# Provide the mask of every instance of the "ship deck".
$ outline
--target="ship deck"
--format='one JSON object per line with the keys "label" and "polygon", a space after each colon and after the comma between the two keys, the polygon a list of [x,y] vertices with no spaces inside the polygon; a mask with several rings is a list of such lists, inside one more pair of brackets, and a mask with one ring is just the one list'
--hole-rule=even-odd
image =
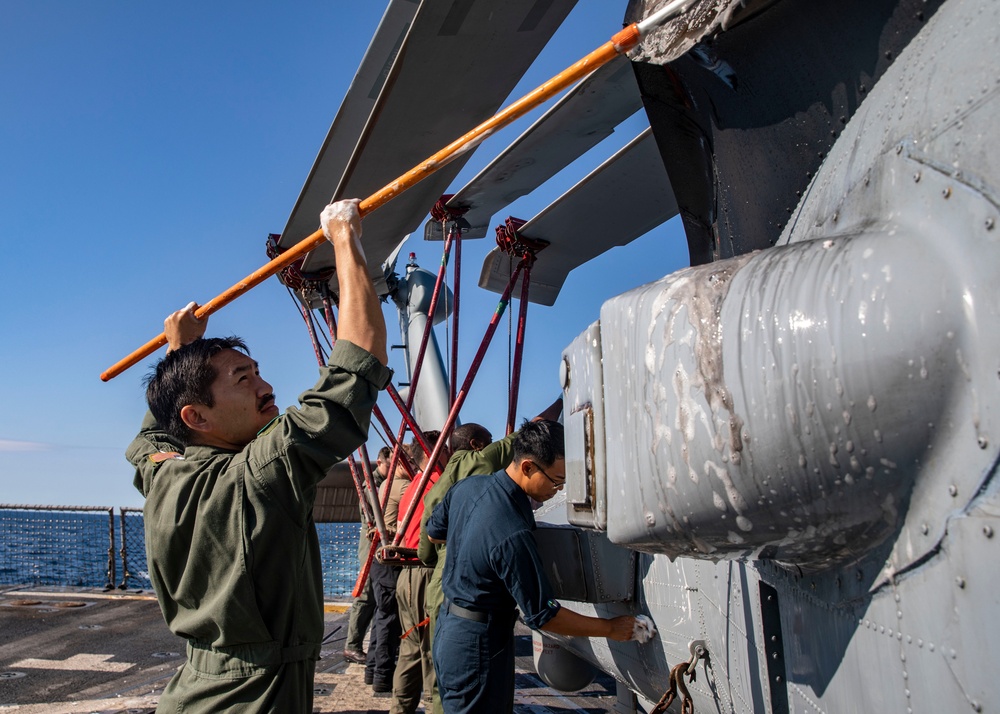
{"label": "ship deck", "polygon": [[[0,586],[0,711],[22,714],[147,714],[155,711],[159,694],[184,658],[183,642],[167,630],[153,594],[141,591],[103,591],[98,589],[22,587]],[[374,695],[363,682],[363,667],[344,661],[342,653],[347,624],[346,603],[326,603],[326,641],[316,668],[314,713],[342,712],[353,714],[388,711],[390,695]],[[516,633],[516,691],[514,712],[518,714],[550,712],[585,712],[592,714],[614,711],[616,686],[614,680],[601,674],[587,689],[569,695],[548,688],[533,671],[530,632],[519,624]]]}

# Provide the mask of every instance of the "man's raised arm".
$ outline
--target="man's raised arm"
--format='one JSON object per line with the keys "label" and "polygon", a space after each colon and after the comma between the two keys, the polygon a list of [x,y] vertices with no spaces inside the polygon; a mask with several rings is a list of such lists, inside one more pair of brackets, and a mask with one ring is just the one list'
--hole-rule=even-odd
{"label": "man's raised arm", "polygon": [[384,365],[388,362],[386,347],[386,328],[381,310],[368,269],[361,243],[361,222],[357,198],[328,204],[321,215],[321,221],[325,235],[334,248],[339,289],[338,316],[338,339],[344,339],[368,351]]}

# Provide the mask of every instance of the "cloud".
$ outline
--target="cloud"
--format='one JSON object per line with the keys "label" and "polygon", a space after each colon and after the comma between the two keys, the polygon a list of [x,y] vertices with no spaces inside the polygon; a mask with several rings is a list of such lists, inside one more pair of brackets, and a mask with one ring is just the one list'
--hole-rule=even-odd
{"label": "cloud", "polygon": [[4,439],[0,439],[0,452],[29,452],[48,451],[52,449],[52,445],[44,443],[14,440]]}

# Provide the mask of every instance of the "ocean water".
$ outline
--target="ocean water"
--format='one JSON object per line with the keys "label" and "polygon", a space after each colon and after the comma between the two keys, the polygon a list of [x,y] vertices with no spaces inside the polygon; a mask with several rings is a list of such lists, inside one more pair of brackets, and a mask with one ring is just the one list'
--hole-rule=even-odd
{"label": "ocean water", "polygon": [[[135,510],[116,510],[111,517],[107,511],[59,511],[0,508],[0,585],[37,585],[91,587],[118,587],[131,590],[147,590],[151,588],[147,572],[142,514]],[[323,567],[324,595],[330,599],[349,599],[358,571],[357,549],[360,523],[317,523]]]}
{"label": "ocean water", "polygon": [[114,554],[110,546],[110,529],[112,521],[107,512],[83,512],[12,510],[0,510],[0,584],[19,584],[85,586],[104,586],[109,580],[109,558]]}

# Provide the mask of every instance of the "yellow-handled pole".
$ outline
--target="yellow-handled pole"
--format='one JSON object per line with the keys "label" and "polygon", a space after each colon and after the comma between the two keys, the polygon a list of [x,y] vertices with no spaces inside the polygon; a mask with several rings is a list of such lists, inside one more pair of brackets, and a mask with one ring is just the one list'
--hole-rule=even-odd
{"label": "yellow-handled pole", "polygon": [[[360,202],[359,211],[362,217],[380,207],[463,154],[472,150],[493,133],[516,120],[568,86],[589,74],[615,57],[635,47],[648,32],[683,10],[693,0],[675,0],[640,23],[633,23],[614,35],[609,41],[536,88],[526,95]],[[325,239],[323,232],[319,229],[196,310],[195,314],[199,319],[209,316],[320,245]],[[99,378],[105,382],[117,376],[166,344],[166,335],[162,333],[104,371]]]}

